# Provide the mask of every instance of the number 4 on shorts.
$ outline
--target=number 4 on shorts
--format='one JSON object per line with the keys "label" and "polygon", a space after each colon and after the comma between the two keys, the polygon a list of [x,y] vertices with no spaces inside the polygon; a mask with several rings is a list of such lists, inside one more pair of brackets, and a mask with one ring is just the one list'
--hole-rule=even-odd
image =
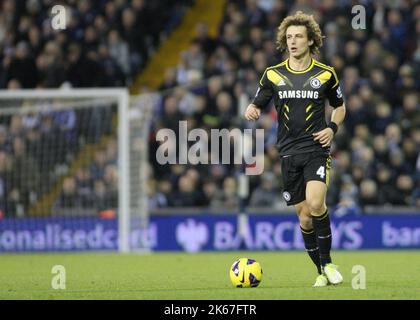
{"label": "number 4 on shorts", "polygon": [[325,168],[324,166],[320,166],[316,173],[318,175],[322,178],[320,179],[324,179],[325,175]]}

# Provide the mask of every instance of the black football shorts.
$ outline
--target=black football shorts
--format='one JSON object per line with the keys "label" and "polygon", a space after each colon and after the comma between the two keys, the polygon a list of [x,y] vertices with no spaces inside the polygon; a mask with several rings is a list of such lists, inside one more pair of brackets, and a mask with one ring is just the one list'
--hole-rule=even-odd
{"label": "black football shorts", "polygon": [[283,197],[288,206],[297,204],[305,200],[306,182],[313,180],[324,182],[328,187],[329,183],[329,178],[331,163],[331,156],[325,153],[315,152],[309,152],[311,153],[306,153],[287,156],[281,156],[281,163],[283,182]]}

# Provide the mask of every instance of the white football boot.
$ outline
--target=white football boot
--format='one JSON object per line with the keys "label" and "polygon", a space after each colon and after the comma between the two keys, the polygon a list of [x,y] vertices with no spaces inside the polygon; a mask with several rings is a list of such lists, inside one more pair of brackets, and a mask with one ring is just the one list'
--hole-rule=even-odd
{"label": "white football boot", "polygon": [[338,270],[338,266],[331,263],[329,263],[324,266],[323,271],[328,280],[329,283],[334,285],[339,284],[343,282],[343,278],[341,274]]}

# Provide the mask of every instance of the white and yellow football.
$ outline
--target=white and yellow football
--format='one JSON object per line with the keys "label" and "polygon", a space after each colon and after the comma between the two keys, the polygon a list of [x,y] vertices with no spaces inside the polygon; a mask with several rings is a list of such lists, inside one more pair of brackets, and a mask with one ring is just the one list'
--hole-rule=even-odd
{"label": "white and yellow football", "polygon": [[233,263],[230,269],[230,279],[234,287],[241,288],[253,287],[257,287],[260,283],[262,279],[263,272],[261,266],[258,262],[253,259],[245,258],[240,258]]}

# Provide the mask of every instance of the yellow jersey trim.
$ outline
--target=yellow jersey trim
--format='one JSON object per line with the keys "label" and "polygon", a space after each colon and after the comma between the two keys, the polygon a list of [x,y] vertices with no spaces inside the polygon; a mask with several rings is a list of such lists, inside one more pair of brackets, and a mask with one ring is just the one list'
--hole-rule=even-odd
{"label": "yellow jersey trim", "polygon": [[286,62],[286,69],[290,72],[296,74],[302,74],[307,72],[311,70],[313,67],[315,63],[315,59],[311,58],[312,61],[309,67],[306,69],[302,71],[296,71],[290,68],[289,63],[289,59],[288,59],[284,62]]}
{"label": "yellow jersey trim", "polygon": [[319,61],[314,60],[314,64],[319,67],[329,71],[332,72],[333,75],[335,79],[335,83],[332,88],[336,87],[338,84],[339,83],[337,75],[333,67],[328,66],[319,62]]}

